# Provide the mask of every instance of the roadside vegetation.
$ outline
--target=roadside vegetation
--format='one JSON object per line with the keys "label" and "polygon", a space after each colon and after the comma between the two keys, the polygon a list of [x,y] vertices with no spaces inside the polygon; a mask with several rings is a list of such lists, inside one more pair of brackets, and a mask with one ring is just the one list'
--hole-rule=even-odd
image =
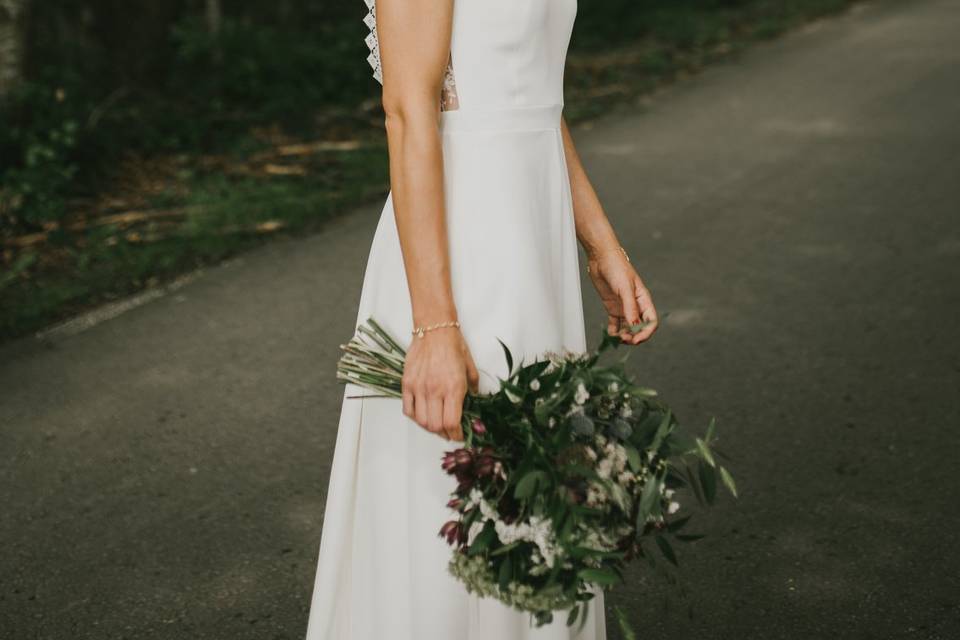
{"label": "roadside vegetation", "polygon": [[[0,71],[0,304],[0,341],[29,333],[96,304],[162,283],[186,271],[215,262],[277,236],[316,232],[329,218],[386,193],[388,176],[377,85],[366,68],[364,2],[309,3],[302,0],[279,0],[268,7],[252,0],[231,3],[230,12],[223,12],[218,0],[124,3],[72,0],[12,1],[0,8],[0,46],[21,52]],[[567,117],[575,122],[595,117],[662,84],[810,20],[845,9],[850,0],[581,0],[567,74]]]}

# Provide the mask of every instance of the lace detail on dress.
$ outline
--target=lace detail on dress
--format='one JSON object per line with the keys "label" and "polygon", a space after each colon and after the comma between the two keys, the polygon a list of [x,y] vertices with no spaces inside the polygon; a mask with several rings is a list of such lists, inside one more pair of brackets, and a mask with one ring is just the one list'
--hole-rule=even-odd
{"label": "lace detail on dress", "polygon": [[[364,22],[370,31],[365,41],[370,51],[367,60],[373,71],[373,76],[379,83],[383,85],[383,78],[379,48],[376,18],[376,0],[364,0],[370,12],[364,17]],[[442,111],[451,111],[459,109],[459,103],[451,59],[448,64],[444,75],[440,98]]]}
{"label": "lace detail on dress", "polygon": [[379,46],[376,21],[376,5],[375,0],[364,0],[369,10],[363,21],[370,30],[370,32],[365,40],[370,52],[367,60],[373,70],[373,76],[381,85],[383,81],[382,71],[379,50]]}
{"label": "lace detail on dress", "polygon": [[444,76],[441,91],[441,111],[454,111],[459,109],[459,101],[456,87],[456,83],[451,59],[448,63]]}

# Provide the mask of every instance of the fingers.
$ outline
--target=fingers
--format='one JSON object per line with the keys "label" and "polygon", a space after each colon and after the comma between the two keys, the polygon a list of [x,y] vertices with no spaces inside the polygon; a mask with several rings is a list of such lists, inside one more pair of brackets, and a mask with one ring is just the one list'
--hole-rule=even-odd
{"label": "fingers", "polygon": [[460,423],[463,403],[462,396],[458,399],[456,395],[452,395],[444,398],[443,405],[443,430],[448,439],[456,441],[462,441],[463,437],[462,428]]}
{"label": "fingers", "polygon": [[628,326],[620,328],[620,335],[624,342],[630,342],[636,344],[633,340],[635,336],[630,330],[629,325],[635,325],[640,323],[641,314],[639,305],[634,292],[634,287],[622,287],[618,292],[621,302],[623,318]]}
{"label": "fingers", "polygon": [[620,317],[615,315],[609,314],[608,318],[607,334],[611,336],[616,335],[620,332]]}
{"label": "fingers", "polygon": [[427,400],[428,405],[427,412],[427,429],[432,433],[440,435],[444,434],[443,413],[443,397],[432,393]]}
{"label": "fingers", "polygon": [[640,318],[645,326],[639,331],[630,337],[631,344],[639,344],[649,339],[658,328],[659,319],[650,293],[641,280],[637,278],[634,284],[634,298],[638,307]]}
{"label": "fingers", "polygon": [[413,419],[415,418],[414,407],[414,394],[406,381],[403,381],[402,386],[402,413],[409,418]]}

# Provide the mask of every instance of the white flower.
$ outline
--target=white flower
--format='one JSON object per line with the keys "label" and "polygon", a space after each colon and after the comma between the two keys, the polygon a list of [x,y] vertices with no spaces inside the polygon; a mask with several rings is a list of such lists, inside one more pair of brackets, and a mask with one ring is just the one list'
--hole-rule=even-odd
{"label": "white flower", "polygon": [[675,494],[675,490],[674,489],[670,489],[664,488],[663,493],[664,497],[669,500]]}
{"label": "white flower", "polygon": [[625,419],[630,418],[633,414],[632,407],[628,404],[624,404],[621,408],[620,412],[620,416]]}
{"label": "white flower", "polygon": [[552,530],[552,523],[550,519],[537,516],[531,516],[528,522],[509,524],[499,519],[495,521],[495,530],[500,541],[505,545],[518,541],[526,541],[534,543],[543,559],[545,565],[552,568],[558,553]]}
{"label": "white flower", "polygon": [[529,384],[530,389],[533,391],[538,391],[540,388],[540,381],[537,379],[533,379]]}
{"label": "white flower", "polygon": [[577,404],[582,405],[590,397],[589,393],[582,382],[579,382],[575,394],[574,399]]}
{"label": "white flower", "polygon": [[605,457],[597,464],[596,471],[599,476],[604,479],[609,479],[611,474],[613,470],[613,461],[610,457]]}
{"label": "white flower", "polygon": [[555,427],[556,423],[556,419],[555,418],[551,416],[548,420],[548,427],[552,428]]}
{"label": "white flower", "polygon": [[676,513],[680,507],[679,502],[671,501],[668,505],[667,513],[672,514]]}
{"label": "white flower", "polygon": [[602,485],[596,482],[591,482],[588,486],[587,490],[586,503],[588,507],[599,507],[607,502],[607,494]]}

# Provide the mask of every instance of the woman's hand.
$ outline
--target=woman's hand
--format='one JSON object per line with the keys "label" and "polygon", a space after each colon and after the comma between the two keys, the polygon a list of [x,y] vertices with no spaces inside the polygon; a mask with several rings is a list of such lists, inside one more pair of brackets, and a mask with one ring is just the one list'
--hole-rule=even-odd
{"label": "woman's hand", "polygon": [[463,401],[468,390],[477,391],[479,379],[477,369],[461,332],[455,328],[445,328],[426,332],[423,337],[414,337],[406,357],[402,382],[403,413],[425,429],[449,440],[462,441],[464,437],[461,426]]}
{"label": "woman's hand", "polygon": [[[649,339],[658,327],[658,317],[650,293],[624,253],[619,250],[609,250],[597,255],[588,255],[588,272],[608,314],[608,335],[619,335],[624,343],[636,345]],[[641,329],[635,333],[631,329],[631,325],[642,325]]]}

